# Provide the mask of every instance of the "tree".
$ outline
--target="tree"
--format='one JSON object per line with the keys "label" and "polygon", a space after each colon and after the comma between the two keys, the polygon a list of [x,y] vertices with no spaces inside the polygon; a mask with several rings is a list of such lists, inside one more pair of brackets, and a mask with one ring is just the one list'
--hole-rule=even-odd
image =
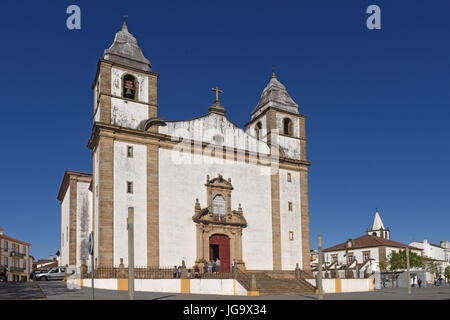
{"label": "tree", "polygon": [[444,272],[445,277],[447,280],[447,282],[450,281],[450,266],[447,266],[445,270],[445,274]]}
{"label": "tree", "polygon": [[438,262],[437,262],[432,259],[427,257],[423,257],[423,267],[426,271],[436,275],[439,273],[439,266]]}
{"label": "tree", "polygon": [[380,271],[384,272],[388,271],[388,261],[384,260],[383,261],[379,261],[379,263],[378,263]]}
{"label": "tree", "polygon": [[[403,270],[407,269],[406,250],[401,250],[398,252],[393,252],[389,255],[388,264],[390,271]],[[424,258],[415,253],[411,252],[409,254],[410,267],[413,268],[422,268],[423,266]]]}

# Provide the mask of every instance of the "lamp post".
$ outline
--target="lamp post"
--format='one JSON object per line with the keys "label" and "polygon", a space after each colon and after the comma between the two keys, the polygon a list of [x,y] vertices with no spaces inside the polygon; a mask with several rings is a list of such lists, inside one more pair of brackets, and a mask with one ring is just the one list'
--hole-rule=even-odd
{"label": "lamp post", "polygon": [[406,251],[406,257],[407,269],[407,273],[408,289],[408,294],[411,294],[411,287],[410,270],[410,266],[409,253],[409,249],[407,246]]}
{"label": "lamp post", "polygon": [[133,228],[134,224],[134,208],[129,206],[128,211],[127,225],[128,235],[128,272],[129,270],[128,278],[128,288],[129,300],[134,300],[134,232]]}
{"label": "lamp post", "polygon": [[322,283],[322,237],[320,234],[318,237],[318,256],[319,254],[318,261],[319,266],[318,271],[318,298],[319,300],[323,300]]}

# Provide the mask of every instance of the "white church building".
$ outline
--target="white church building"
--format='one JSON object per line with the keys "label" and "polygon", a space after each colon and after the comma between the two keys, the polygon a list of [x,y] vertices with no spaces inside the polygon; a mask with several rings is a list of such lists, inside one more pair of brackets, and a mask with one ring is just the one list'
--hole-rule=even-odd
{"label": "white church building", "polygon": [[[190,108],[198,110],[199,117],[182,121],[171,121],[159,117],[159,113],[177,117],[157,103],[157,84],[159,75],[145,56],[124,21],[113,42],[98,62],[97,72],[92,87],[94,95],[92,112],[93,126],[88,146],[92,155],[92,174],[66,170],[58,196],[61,206],[61,236],[60,261],[61,265],[78,266],[91,260],[87,252],[88,234],[94,232],[94,262],[96,266],[118,266],[121,260],[128,266],[127,218],[129,209],[134,212],[134,243],[135,265],[167,267],[178,265],[184,260],[188,268],[212,259],[221,258],[221,272],[229,272],[233,259],[241,270],[294,270],[297,264],[305,271],[310,271],[310,250],[308,188],[308,169],[311,164],[306,157],[306,143],[305,116],[299,113],[299,107],[273,72],[254,109],[249,107],[249,120],[244,130],[233,123],[219,98],[220,89],[216,87],[214,103],[209,107],[190,102]],[[328,260],[335,254],[341,262],[344,251],[337,249],[328,253]],[[363,259],[364,249],[352,250],[355,259]],[[371,248],[371,259],[382,254],[378,248]],[[369,236],[389,241],[385,237]]]}

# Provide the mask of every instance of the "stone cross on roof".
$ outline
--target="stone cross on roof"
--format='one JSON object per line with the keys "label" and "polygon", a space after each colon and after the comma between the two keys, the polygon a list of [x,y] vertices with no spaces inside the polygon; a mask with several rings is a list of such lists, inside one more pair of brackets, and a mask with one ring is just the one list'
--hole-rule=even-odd
{"label": "stone cross on roof", "polygon": [[223,91],[218,88],[218,86],[215,87],[217,88],[212,88],[211,90],[216,92],[216,100],[214,101],[219,101],[219,93],[223,93]]}

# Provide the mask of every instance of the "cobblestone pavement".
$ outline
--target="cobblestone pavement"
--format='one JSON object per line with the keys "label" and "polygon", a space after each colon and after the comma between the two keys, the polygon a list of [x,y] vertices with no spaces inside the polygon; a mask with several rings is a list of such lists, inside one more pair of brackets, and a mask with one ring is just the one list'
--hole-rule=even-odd
{"label": "cobblestone pavement", "polygon": [[0,282],[0,300],[41,300],[46,299],[45,295],[41,289],[36,283],[30,282]]}
{"label": "cobblestone pavement", "polygon": [[[406,288],[377,290],[372,292],[324,294],[324,300],[450,300],[450,286],[446,286],[425,288],[412,288],[412,294],[408,296]],[[302,295],[298,294],[288,295],[274,295],[254,297],[238,296],[212,295],[188,294],[164,293],[142,292],[135,292],[135,299],[138,300],[318,300],[317,295],[308,294]],[[37,283],[44,293],[47,299],[52,300],[91,300],[91,288],[72,289],[68,289],[65,282],[57,281],[43,281]],[[128,300],[128,295],[127,291],[117,291],[111,290],[95,289],[95,300]]]}

